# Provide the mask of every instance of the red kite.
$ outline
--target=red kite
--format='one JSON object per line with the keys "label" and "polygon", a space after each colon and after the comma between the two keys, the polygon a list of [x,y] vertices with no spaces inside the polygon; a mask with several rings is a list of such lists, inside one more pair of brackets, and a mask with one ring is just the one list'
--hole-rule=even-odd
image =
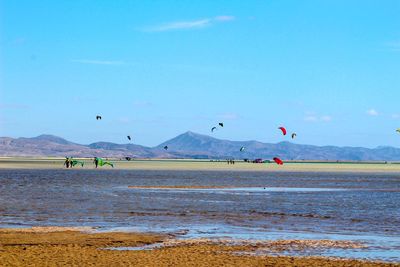
{"label": "red kite", "polygon": [[279,158],[278,157],[274,157],[273,160],[279,165],[283,165],[283,161]]}

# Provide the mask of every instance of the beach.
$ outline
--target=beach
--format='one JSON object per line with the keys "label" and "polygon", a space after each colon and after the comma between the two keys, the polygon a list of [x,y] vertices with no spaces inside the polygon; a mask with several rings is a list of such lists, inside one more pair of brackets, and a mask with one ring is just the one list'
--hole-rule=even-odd
{"label": "beach", "polygon": [[[209,170],[218,171],[258,171],[262,172],[271,171],[294,172],[361,172],[400,173],[400,163],[370,162],[366,163],[360,162],[345,162],[341,163],[331,162],[316,162],[312,161],[296,162],[287,161],[282,165],[278,165],[273,162],[267,163],[252,163],[240,161],[236,161],[235,164],[229,164],[224,160],[201,160],[179,159],[136,159],[129,161],[122,159],[110,159],[110,162],[114,163],[117,170],[190,170],[205,171]],[[62,169],[65,158],[50,158],[46,157],[42,158],[6,157],[0,157],[0,169],[5,169],[9,168],[16,169]],[[93,158],[75,158],[84,162],[84,167],[77,166],[73,169],[94,169]],[[107,166],[102,168],[103,170],[112,169],[111,167]]]}
{"label": "beach", "polygon": [[399,218],[400,169],[397,164],[288,163],[283,166],[238,162],[234,166],[223,162],[177,160],[144,160],[127,162],[114,160],[115,168],[106,167],[95,169],[89,159],[84,160],[86,166],[72,169],[63,169],[63,159],[1,158],[0,166],[0,266],[7,266],[68,266],[307,266],[399,266],[400,261]]}
{"label": "beach", "polygon": [[105,266],[173,267],[178,266],[237,267],[258,266],[329,267],[400,266],[400,111],[398,102],[400,78],[400,1],[126,1],[0,1],[0,267]]}
{"label": "beach", "polygon": [[[159,243],[168,237],[147,234],[129,233],[93,233],[82,232],[77,229],[56,229],[40,228],[33,231],[29,229],[21,230],[16,229],[0,230],[0,265],[5,266],[58,266],[62,265],[67,266],[372,266],[400,266],[395,264],[314,257],[266,256],[249,256],[244,253],[256,250],[257,246],[247,245],[234,245],[214,244],[205,242],[184,245],[180,244],[166,246],[151,250],[112,250],[106,248],[135,247],[150,244]],[[273,247],[279,247],[276,243]]]}

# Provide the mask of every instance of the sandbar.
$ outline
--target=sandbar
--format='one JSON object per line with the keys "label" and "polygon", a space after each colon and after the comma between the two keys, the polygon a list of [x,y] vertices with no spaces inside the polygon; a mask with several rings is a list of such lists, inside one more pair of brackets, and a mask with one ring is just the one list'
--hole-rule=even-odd
{"label": "sandbar", "polygon": [[[206,240],[202,241],[189,240],[185,241],[171,241],[171,236],[146,233],[107,232],[94,232],[86,228],[37,227],[33,229],[0,229],[0,266],[7,266],[137,266],[267,266],[400,266],[400,264],[392,263],[372,262],[348,259],[339,259],[324,257],[263,256],[247,255],[246,252],[251,252],[263,246],[283,250],[293,246],[306,246],[357,247],[358,245],[351,242],[327,241],[275,241],[263,244],[240,244],[224,243]],[[152,250],[114,250],[106,248],[119,247],[134,247],[164,242],[167,244]]]}

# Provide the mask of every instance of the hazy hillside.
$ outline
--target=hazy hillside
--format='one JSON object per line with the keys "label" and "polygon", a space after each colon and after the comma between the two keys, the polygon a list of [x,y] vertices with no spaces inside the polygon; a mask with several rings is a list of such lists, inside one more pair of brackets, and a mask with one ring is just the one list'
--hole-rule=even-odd
{"label": "hazy hillside", "polygon": [[[283,159],[306,160],[400,160],[400,149],[392,147],[380,147],[373,149],[358,147],[347,147],[300,145],[289,142],[281,142],[276,144],[257,142],[259,141],[236,141],[222,140],[188,131],[153,148],[134,144],[118,144],[107,142],[98,142],[87,145],[77,144],[56,136],[48,135],[42,135],[32,138],[15,138],[4,137],[0,138],[0,156],[59,156],[92,157],[96,156],[107,157],[127,157],[125,156],[140,158],[207,158],[214,159],[234,158],[238,159],[249,158],[249,159],[260,158],[268,159],[277,156]],[[162,149],[166,144],[169,148],[168,150]],[[240,147],[245,147],[244,151],[240,153]]]}

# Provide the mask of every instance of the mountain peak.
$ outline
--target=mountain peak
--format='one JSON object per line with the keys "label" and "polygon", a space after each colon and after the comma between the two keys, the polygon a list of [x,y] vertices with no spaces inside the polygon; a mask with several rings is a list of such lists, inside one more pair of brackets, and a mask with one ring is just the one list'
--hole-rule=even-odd
{"label": "mountain peak", "polygon": [[198,135],[196,133],[191,131],[188,131],[183,134],[185,135],[192,135],[190,136],[194,135]]}
{"label": "mountain peak", "polygon": [[43,134],[36,137],[31,138],[29,139],[45,141],[61,144],[72,144],[72,142],[70,142],[60,137],[53,135],[45,134]]}
{"label": "mountain peak", "polygon": [[188,131],[184,133],[178,136],[178,137],[181,136],[185,136],[199,138],[214,138],[212,137],[207,135],[201,134],[195,132],[189,131]]}
{"label": "mountain peak", "polygon": [[191,150],[196,151],[200,147],[206,143],[209,143],[217,140],[219,140],[214,138],[207,135],[204,135],[196,133],[191,131],[188,131],[175,137],[157,146],[158,148],[166,146],[166,145],[175,150]]}

